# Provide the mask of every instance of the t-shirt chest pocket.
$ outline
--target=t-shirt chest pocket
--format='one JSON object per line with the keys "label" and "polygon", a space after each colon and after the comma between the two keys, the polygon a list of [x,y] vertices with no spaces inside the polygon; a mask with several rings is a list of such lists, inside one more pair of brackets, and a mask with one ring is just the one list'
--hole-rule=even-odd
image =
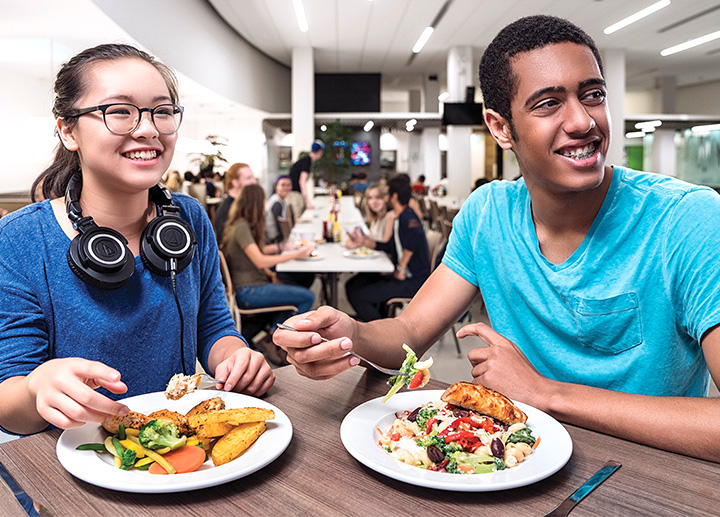
{"label": "t-shirt chest pocket", "polygon": [[604,299],[577,299],[576,312],[580,333],[580,340],[583,345],[605,353],[617,354],[643,343],[643,333],[638,300],[635,293],[631,292]]}

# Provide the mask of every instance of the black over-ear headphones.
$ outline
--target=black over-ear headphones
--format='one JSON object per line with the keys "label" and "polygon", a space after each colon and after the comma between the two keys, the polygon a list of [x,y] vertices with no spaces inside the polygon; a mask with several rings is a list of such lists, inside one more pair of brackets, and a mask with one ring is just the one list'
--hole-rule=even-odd
{"label": "black over-ear headphones", "polygon": [[[107,227],[99,227],[90,216],[82,216],[82,211],[79,201],[79,191],[82,186],[82,175],[77,171],[71,178],[67,186],[65,199],[67,212],[75,230],[80,233],[71,242],[67,255],[69,267],[81,280],[94,287],[104,289],[115,289],[123,286],[134,273],[135,263],[134,256],[127,246],[128,242],[119,232]],[[143,232],[140,244],[141,259],[148,270],[157,275],[166,276],[182,271],[192,260],[197,242],[192,226],[179,217],[179,208],[173,204],[170,192],[158,184],[149,190],[149,199],[157,205],[158,216],[151,221]]]}

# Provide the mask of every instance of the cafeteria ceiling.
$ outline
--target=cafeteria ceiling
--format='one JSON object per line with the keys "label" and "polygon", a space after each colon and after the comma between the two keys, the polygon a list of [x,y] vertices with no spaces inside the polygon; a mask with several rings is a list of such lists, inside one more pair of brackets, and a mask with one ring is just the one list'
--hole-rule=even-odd
{"label": "cafeteria ceiling", "polygon": [[303,0],[310,30],[303,34],[298,28],[291,0],[206,0],[238,34],[262,52],[286,66],[291,66],[292,48],[312,46],[316,73],[382,73],[383,95],[420,88],[424,77],[437,74],[441,85],[445,84],[448,49],[458,46],[471,46],[476,61],[500,28],[524,15],[547,14],[566,18],[584,28],[594,39],[600,49],[623,49],[626,57],[626,78],[628,90],[655,89],[659,77],[675,75],[678,87],[720,80],[720,39],[667,57],[661,57],[660,50],[720,30],[720,0],[673,0],[669,6],[609,36],[603,33],[604,28],[652,4],[656,0],[453,0],[436,25],[435,31],[421,53],[413,56],[411,49],[425,27],[431,24],[445,3],[441,0]]}

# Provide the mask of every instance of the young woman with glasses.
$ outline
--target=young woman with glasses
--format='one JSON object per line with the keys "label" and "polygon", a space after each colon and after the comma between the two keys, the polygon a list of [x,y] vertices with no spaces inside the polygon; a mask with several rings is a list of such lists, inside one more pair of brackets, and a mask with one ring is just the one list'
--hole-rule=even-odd
{"label": "young woman with glasses", "polygon": [[274,375],[261,354],[248,348],[236,330],[227,307],[219,269],[218,253],[212,226],[201,205],[188,196],[172,194],[156,186],[170,166],[183,113],[173,72],[148,54],[131,46],[111,44],[85,50],[62,66],[56,79],[54,110],[60,142],[52,165],[39,176],[32,188],[33,201],[43,199],[2,219],[0,223],[0,396],[0,427],[17,435],[41,431],[50,424],[65,429],[127,413],[128,408],[117,399],[162,390],[176,372],[194,373],[197,358],[206,370],[225,382],[222,389],[260,395],[274,383]]}

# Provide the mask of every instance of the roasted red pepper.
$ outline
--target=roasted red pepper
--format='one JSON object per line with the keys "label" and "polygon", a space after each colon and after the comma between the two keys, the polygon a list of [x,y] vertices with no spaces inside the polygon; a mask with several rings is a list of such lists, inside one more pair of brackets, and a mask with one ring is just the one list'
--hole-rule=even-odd
{"label": "roasted red pepper", "polygon": [[420,387],[422,383],[424,378],[424,373],[423,375],[422,371],[417,371],[416,373],[411,380],[410,384],[408,385],[408,389],[412,390]]}
{"label": "roasted red pepper", "polygon": [[430,434],[433,425],[438,421],[436,417],[433,417],[429,419],[426,426],[425,434]]}
{"label": "roasted red pepper", "polygon": [[450,442],[463,440],[467,440],[472,441],[479,440],[479,438],[469,431],[460,431],[460,432],[449,434],[445,437],[446,442]]}

